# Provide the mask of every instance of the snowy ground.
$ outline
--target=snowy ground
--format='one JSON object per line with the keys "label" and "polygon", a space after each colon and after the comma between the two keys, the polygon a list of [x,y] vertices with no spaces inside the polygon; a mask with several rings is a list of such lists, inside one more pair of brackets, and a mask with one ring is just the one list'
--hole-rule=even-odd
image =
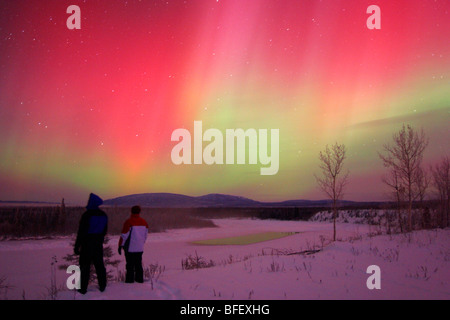
{"label": "snowy ground", "polygon": [[[171,230],[167,232],[150,234],[143,257],[144,267],[156,263],[166,268],[152,289],[150,281],[140,284],[130,284],[110,282],[105,292],[100,293],[94,284],[90,285],[88,293],[84,296],[64,288],[68,275],[63,271],[57,270],[57,281],[62,290],[58,294],[58,299],[257,299],[269,300],[286,299],[450,299],[450,230],[417,231],[409,235],[382,236],[370,236],[376,229],[367,225],[344,223],[337,225],[338,241],[331,244],[326,240],[332,237],[332,224],[328,222],[311,222],[232,219],[214,220],[217,228]],[[0,277],[6,277],[6,283],[14,288],[2,291],[0,298],[17,299],[37,299],[48,298],[47,290],[50,286],[52,256],[56,256],[59,264],[64,255],[72,251],[70,238],[53,240],[0,241]],[[191,241],[244,235],[269,231],[300,232],[284,238],[247,245],[208,246],[191,244]],[[215,267],[195,270],[182,270],[181,261],[189,255],[196,255],[215,262]],[[365,283],[369,276],[366,272],[368,265],[378,265],[381,270],[381,290],[369,290]],[[321,252],[309,256],[284,254],[314,248],[324,248]],[[111,242],[115,250],[118,237],[112,237]],[[118,269],[124,270],[124,262]],[[125,259],[116,253],[116,258]]]}

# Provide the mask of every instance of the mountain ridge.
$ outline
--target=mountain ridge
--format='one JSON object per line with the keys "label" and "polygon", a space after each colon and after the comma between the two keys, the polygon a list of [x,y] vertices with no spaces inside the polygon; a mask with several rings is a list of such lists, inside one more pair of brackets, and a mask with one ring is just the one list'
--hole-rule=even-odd
{"label": "mountain ridge", "polygon": [[[189,196],[181,194],[171,193],[142,193],[123,196],[105,200],[103,205],[118,206],[126,206],[139,205],[145,207],[184,208],[207,207],[297,207],[320,206],[327,206],[331,204],[331,200],[307,200],[301,199],[270,202],[263,202],[240,196],[230,195],[217,193],[213,193],[199,196]],[[344,200],[339,203],[349,205],[359,203],[357,202]]]}

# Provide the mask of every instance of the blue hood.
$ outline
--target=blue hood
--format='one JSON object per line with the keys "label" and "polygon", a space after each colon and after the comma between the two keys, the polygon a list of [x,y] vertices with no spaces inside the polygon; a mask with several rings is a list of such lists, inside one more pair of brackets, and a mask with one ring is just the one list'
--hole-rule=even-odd
{"label": "blue hood", "polygon": [[98,196],[92,193],[91,193],[89,197],[88,203],[86,207],[87,210],[93,210],[98,209],[99,206],[103,204],[103,200]]}

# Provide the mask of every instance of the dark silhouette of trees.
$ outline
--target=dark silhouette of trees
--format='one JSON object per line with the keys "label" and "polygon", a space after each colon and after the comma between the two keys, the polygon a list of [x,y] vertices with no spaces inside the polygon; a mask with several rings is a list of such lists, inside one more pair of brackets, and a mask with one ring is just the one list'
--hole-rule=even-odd
{"label": "dark silhouette of trees", "polygon": [[384,144],[383,149],[384,153],[379,153],[379,156],[383,162],[384,166],[390,169],[390,178],[383,179],[384,182],[399,192],[404,191],[406,200],[408,201],[408,231],[412,231],[412,205],[414,201],[423,196],[425,191],[424,174],[421,166],[423,157],[423,153],[428,143],[428,141],[423,130],[417,131],[409,125],[403,125],[401,130],[393,135],[393,144]]}
{"label": "dark silhouette of trees", "polygon": [[405,189],[402,185],[399,176],[395,170],[391,169],[387,175],[383,176],[382,181],[392,189],[391,198],[396,202],[397,218],[399,227],[401,232],[403,232],[403,225],[404,225],[402,217],[402,202],[404,201],[405,193]]}
{"label": "dark silhouette of trees", "polygon": [[314,175],[321,190],[332,200],[333,218],[333,241],[336,241],[336,222],[338,201],[342,200],[344,188],[348,181],[348,172],[344,174],[342,173],[344,162],[346,158],[346,150],[345,145],[341,144],[335,143],[331,148],[327,145],[324,151],[320,151],[319,155],[321,174],[320,176]]}
{"label": "dark silhouette of trees", "polygon": [[439,223],[442,228],[449,226],[449,217],[450,195],[450,158],[446,155],[436,166],[431,168],[432,176],[432,183],[434,188],[437,192],[439,201],[440,221]]}

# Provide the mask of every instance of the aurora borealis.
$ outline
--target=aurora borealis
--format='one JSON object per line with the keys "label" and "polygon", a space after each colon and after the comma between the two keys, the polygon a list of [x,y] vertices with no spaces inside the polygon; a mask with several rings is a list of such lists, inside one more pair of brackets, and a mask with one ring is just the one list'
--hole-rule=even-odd
{"label": "aurora borealis", "polygon": [[[377,153],[406,122],[424,130],[430,140],[423,162],[430,165],[449,152],[450,72],[450,35],[449,1],[323,0],[223,0],[115,1],[109,0],[63,1],[59,0],[31,1],[1,1],[0,24],[0,200],[27,200],[83,202],[89,192],[95,192],[105,198],[145,192],[168,192],[195,195],[222,193],[245,196],[261,201],[325,198],[317,188],[313,173],[318,171],[318,153],[327,144],[344,143],[349,151],[346,166],[350,171],[350,180],[345,197],[349,200],[380,200],[386,197],[381,179],[384,169]],[[279,172],[272,176],[260,176],[260,165],[202,165],[176,166],[170,159],[172,147],[171,134],[177,127],[192,130],[195,120],[202,121],[205,128],[279,129]],[[81,30],[68,30],[66,8],[73,3],[81,8]],[[381,8],[381,30],[368,30],[366,8],[374,3]]]}

